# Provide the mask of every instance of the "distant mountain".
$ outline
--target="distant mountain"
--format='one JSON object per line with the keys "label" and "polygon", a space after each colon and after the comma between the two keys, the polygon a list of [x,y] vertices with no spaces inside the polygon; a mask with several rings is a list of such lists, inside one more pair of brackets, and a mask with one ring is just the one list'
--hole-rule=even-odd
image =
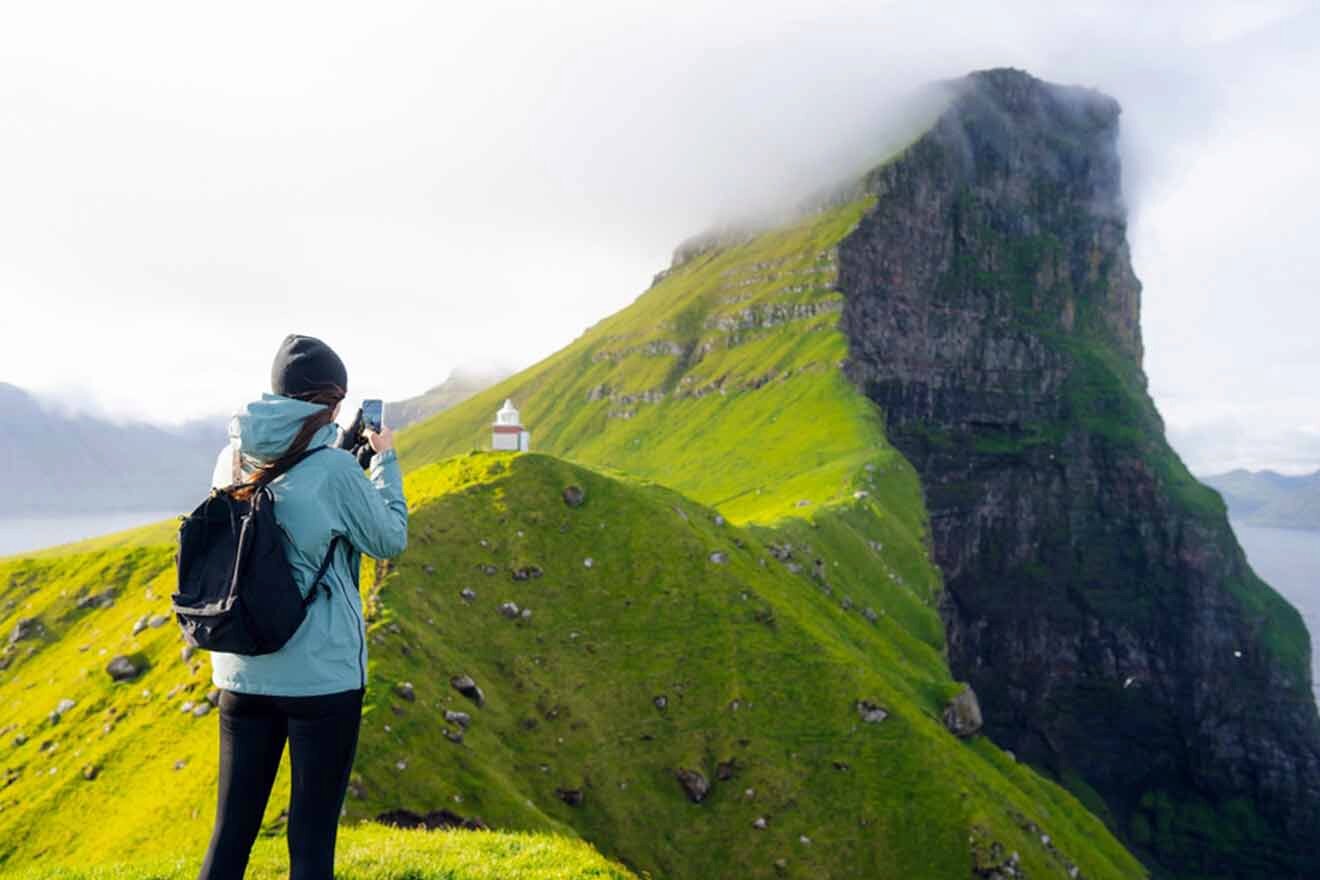
{"label": "distant mountain", "polygon": [[1204,482],[1221,492],[1234,520],[1253,526],[1320,530],[1320,471],[1304,476],[1287,476],[1270,470],[1252,471],[1238,469],[1226,473],[1202,478]]}
{"label": "distant mountain", "polygon": [[225,424],[222,418],[195,422],[173,429],[141,423],[118,423],[88,415],[67,415],[44,405],[37,397],[11,384],[0,382],[0,418],[6,429],[0,432],[0,495],[4,500],[0,519],[17,516],[186,509],[206,492],[216,452],[225,443]]}
{"label": "distant mountain", "polygon": [[511,372],[502,368],[485,367],[481,368],[455,368],[445,381],[420,395],[401,401],[387,403],[386,421],[391,427],[400,428],[423,420],[450,408],[509,377]]}

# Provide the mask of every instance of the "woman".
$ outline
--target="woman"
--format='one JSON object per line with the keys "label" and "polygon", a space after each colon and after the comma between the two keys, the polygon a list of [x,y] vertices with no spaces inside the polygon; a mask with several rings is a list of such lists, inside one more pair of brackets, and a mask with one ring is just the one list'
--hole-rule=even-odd
{"label": "woman", "polygon": [[[356,747],[366,680],[367,648],[357,576],[361,551],[379,559],[395,556],[405,548],[408,514],[390,429],[364,434],[374,453],[365,477],[354,455],[339,447],[336,419],[347,388],[347,373],[341,359],[319,339],[291,334],[282,342],[271,370],[271,393],[250,404],[230,424],[231,445],[222,451],[212,483],[218,486],[253,480],[268,483],[276,499],[275,516],[283,531],[286,555],[305,596],[334,538],[341,538],[322,583],[330,588],[329,600],[311,602],[306,619],[281,650],[264,656],[212,653],[213,682],[219,688],[220,752],[218,804],[215,825],[199,880],[238,880],[244,874],[287,739],[292,777],[287,829],[291,880],[332,880],[337,825]],[[290,465],[304,450],[326,448]],[[347,446],[360,439],[349,435]]]}

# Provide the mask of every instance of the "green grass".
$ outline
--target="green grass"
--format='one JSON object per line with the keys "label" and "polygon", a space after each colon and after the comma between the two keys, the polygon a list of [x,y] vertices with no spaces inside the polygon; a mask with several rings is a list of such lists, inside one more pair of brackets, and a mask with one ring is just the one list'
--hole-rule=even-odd
{"label": "green grass", "polygon": [[[582,842],[551,835],[459,831],[435,832],[392,829],[365,823],[340,829],[335,876],[340,880],[632,880],[636,875],[606,860]],[[2,875],[11,880],[193,880],[200,867],[200,857],[178,856],[143,862],[125,862],[86,867],[20,869]],[[247,880],[275,880],[288,877],[288,856],[283,840],[266,839],[258,842],[246,874]]]}

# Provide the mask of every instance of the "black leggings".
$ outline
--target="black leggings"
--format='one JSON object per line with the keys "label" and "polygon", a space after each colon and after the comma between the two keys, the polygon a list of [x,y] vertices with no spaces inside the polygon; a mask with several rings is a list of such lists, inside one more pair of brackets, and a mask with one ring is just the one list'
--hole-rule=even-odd
{"label": "black leggings", "polygon": [[283,697],[222,691],[219,704],[220,740],[218,803],[215,825],[199,880],[242,880],[288,739],[292,776],[287,830],[291,880],[332,880],[337,827],[358,738],[364,690],[359,689],[320,696]]}

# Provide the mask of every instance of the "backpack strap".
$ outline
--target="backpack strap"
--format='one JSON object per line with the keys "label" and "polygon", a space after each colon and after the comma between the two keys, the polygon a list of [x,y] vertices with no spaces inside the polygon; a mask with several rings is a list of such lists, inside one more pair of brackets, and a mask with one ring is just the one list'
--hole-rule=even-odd
{"label": "backpack strap", "polygon": [[318,595],[317,586],[323,587],[327,600],[331,597],[331,591],[328,585],[321,583],[333,560],[334,554],[342,538],[340,535],[335,535],[332,539],[326,554],[317,572],[311,588],[303,601],[304,608],[310,606],[316,599]]}

